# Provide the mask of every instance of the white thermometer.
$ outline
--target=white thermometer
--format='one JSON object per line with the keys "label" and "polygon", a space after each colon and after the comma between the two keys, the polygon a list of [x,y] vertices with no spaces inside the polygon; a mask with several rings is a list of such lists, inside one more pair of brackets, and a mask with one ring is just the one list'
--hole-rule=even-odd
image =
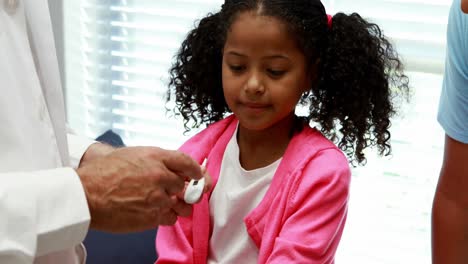
{"label": "white thermometer", "polygon": [[[184,196],[184,201],[189,204],[193,204],[197,202],[200,198],[203,193],[205,182],[204,178],[197,180],[192,179],[189,183],[185,191]],[[202,164],[201,166],[204,167],[206,166],[207,159],[205,159]]]}

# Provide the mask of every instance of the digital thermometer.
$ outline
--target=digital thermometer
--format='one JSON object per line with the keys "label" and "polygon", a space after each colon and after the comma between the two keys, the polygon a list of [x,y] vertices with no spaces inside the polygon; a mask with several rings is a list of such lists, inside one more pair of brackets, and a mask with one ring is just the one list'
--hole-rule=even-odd
{"label": "digital thermometer", "polygon": [[[185,191],[184,196],[184,201],[188,204],[194,204],[199,200],[203,193],[205,183],[205,179],[203,178],[199,180],[196,180],[192,179],[189,183]],[[201,166],[204,167],[206,166],[207,159],[205,159],[202,164]]]}

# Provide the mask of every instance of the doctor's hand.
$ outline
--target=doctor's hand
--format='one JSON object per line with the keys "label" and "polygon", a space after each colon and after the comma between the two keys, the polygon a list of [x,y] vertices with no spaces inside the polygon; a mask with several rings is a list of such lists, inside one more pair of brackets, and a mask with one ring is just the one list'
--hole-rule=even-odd
{"label": "doctor's hand", "polygon": [[106,154],[101,155],[81,163],[77,171],[85,191],[91,215],[91,228],[103,231],[118,233],[143,231],[161,225],[170,225],[175,223],[178,215],[187,216],[191,214],[192,206],[185,203],[176,197],[184,188],[186,180],[191,178],[198,179],[204,177],[200,165],[188,156],[180,152],[151,147],[128,147],[126,148],[113,149]]}

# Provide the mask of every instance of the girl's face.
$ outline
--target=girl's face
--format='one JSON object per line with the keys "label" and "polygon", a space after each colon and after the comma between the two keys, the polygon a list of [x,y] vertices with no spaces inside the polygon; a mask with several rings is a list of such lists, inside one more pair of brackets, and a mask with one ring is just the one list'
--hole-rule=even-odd
{"label": "girl's face", "polygon": [[223,52],[222,75],[223,87],[225,99],[229,107],[239,120],[241,127],[251,130],[261,131],[276,125],[281,125],[290,118],[292,118],[296,105],[304,91],[311,89],[311,78],[305,57],[294,39],[287,30],[286,25],[276,18],[258,15],[254,12],[243,12],[237,16],[228,32]]}

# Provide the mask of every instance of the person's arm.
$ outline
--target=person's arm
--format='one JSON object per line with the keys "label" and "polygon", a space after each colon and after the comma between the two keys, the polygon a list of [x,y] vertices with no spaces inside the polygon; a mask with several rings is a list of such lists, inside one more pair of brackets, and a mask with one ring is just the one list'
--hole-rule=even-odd
{"label": "person's arm", "polygon": [[[85,190],[91,213],[91,228],[111,232],[123,232],[140,231],[162,225],[169,225],[174,223],[178,215],[188,216],[191,212],[191,206],[186,204],[182,199],[177,199],[175,194],[179,193],[184,188],[184,180],[192,177],[200,178],[199,165],[186,155],[179,152],[152,147],[131,147],[117,148],[78,136],[69,129],[68,142],[72,166],[77,167],[77,172]],[[206,177],[209,183],[210,178]],[[158,185],[153,185],[156,181]]]}
{"label": "person's arm", "polygon": [[468,64],[466,60],[468,41],[468,15],[461,12],[460,2],[463,6],[467,4],[467,0],[455,0],[450,10],[447,32],[447,54],[444,78],[438,114],[438,121],[446,132],[443,163],[433,202],[432,213],[432,259],[434,264],[449,264],[468,263],[468,144],[468,88]]}
{"label": "person's arm", "polygon": [[[0,173],[0,224],[0,232],[1,236],[0,249],[0,263],[31,263],[35,257],[72,247],[80,243],[84,238],[88,230],[90,219],[87,201],[80,179],[73,168],[61,168],[48,170],[29,172]],[[94,141],[72,136],[72,151],[77,165],[85,152],[88,148],[92,158],[101,152],[95,145],[90,146]]]}
{"label": "person's arm", "polygon": [[276,238],[274,248],[267,261],[270,264],[298,263],[325,264],[333,263],[335,254],[341,237],[346,220],[350,178],[350,170],[346,158],[336,150],[326,150],[319,153],[304,170],[301,182],[297,184],[298,188],[289,207],[293,212],[286,220],[279,236]]}
{"label": "person's arm", "polygon": [[468,263],[468,144],[465,144],[446,136],[444,154],[444,158],[439,180],[433,204],[432,218],[433,264],[463,264]]}
{"label": "person's arm", "polygon": [[[62,168],[42,171],[6,173],[0,173],[0,263],[31,263],[35,257],[73,247],[83,240],[91,223],[91,228],[111,232],[131,232],[151,229],[157,226],[174,224],[178,215],[190,215],[192,207],[177,199],[176,194],[182,192],[186,181],[191,178],[200,179],[203,175],[199,164],[183,153],[152,147],[134,147],[118,149],[106,155],[82,162],[76,170],[69,168]],[[95,152],[92,144],[87,150]]]}
{"label": "person's arm", "polygon": [[461,4],[463,12],[467,14],[468,14],[468,0],[462,0]]}
{"label": "person's arm", "polygon": [[73,169],[69,168],[58,169],[30,172],[0,173],[0,263],[32,263],[34,257],[72,247],[80,243],[84,238],[87,232],[90,218],[85,196],[78,177]]}

